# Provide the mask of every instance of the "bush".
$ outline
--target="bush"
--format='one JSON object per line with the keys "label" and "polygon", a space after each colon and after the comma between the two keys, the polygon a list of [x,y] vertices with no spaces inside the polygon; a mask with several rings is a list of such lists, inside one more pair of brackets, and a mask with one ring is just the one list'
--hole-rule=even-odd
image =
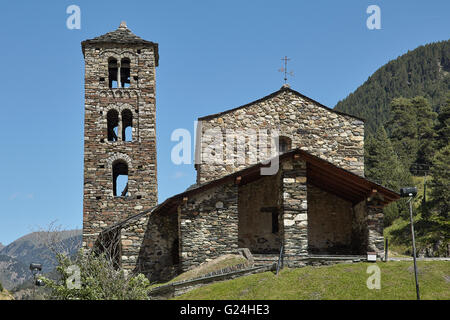
{"label": "bush", "polygon": [[[84,252],[81,249],[73,260],[65,254],[57,254],[58,265],[56,269],[59,276],[59,280],[54,280],[42,277],[40,278],[50,290],[49,299],[66,300],[144,300],[148,299],[149,281],[144,275],[140,274],[127,277],[123,270],[116,268],[113,261],[103,254],[98,255],[91,252]],[[80,288],[75,288],[67,284],[75,284],[74,279],[74,268],[79,272]]]}
{"label": "bush", "polygon": [[4,289],[0,281],[0,292],[3,292]]}

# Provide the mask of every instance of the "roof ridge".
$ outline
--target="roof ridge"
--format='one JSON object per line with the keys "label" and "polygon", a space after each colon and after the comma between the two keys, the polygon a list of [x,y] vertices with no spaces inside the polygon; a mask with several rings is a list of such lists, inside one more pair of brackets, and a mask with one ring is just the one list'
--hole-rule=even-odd
{"label": "roof ridge", "polygon": [[280,89],[274,92],[259,99],[255,100],[243,105],[220,112],[213,114],[208,115],[198,118],[198,120],[207,120],[238,110],[269,99],[274,96],[284,91],[288,91],[304,99],[314,103],[321,107],[338,114],[351,117],[358,120],[365,122],[365,119],[343,112],[334,109],[326,106],[315,100],[309,97],[304,95],[297,91],[293,89],[288,85],[283,85]]}

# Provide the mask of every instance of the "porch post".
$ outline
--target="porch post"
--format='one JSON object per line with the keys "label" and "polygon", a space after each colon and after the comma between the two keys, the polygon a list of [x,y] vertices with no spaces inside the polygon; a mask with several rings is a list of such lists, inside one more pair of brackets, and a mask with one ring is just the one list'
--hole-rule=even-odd
{"label": "porch post", "polygon": [[281,178],[281,198],[282,218],[284,230],[283,236],[285,257],[288,265],[293,265],[295,260],[300,256],[306,256],[308,253],[308,236],[307,229],[308,225],[307,216],[307,189],[306,162],[299,159],[293,159],[283,163]]}
{"label": "porch post", "polygon": [[382,204],[376,199],[366,201],[367,218],[368,240],[368,246],[367,248],[369,252],[376,252],[378,258],[382,258],[384,255],[384,247],[383,224],[383,219],[384,217]]}

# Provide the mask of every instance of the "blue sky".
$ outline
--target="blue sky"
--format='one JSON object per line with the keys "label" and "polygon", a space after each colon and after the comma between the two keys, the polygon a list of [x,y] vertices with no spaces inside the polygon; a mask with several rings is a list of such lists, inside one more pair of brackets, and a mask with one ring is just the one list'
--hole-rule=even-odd
{"label": "blue sky", "polygon": [[[183,127],[193,132],[194,121],[199,117],[242,105],[278,90],[283,83],[283,76],[278,70],[285,55],[291,58],[289,66],[296,75],[288,80],[292,88],[330,107],[351,93],[382,65],[422,44],[449,39],[450,23],[450,1],[366,1],[362,0],[334,1],[109,1],[17,1],[3,2],[0,14],[1,60],[1,118],[2,134],[0,138],[0,242],[6,244],[31,231],[47,227],[52,220],[68,229],[82,227],[83,166],[84,64],[80,42],[116,29],[122,20],[127,21],[128,27],[140,37],[159,43],[160,64],[157,70],[157,138],[159,201],[184,190],[196,180],[193,165],[173,165],[170,159],[170,152],[175,143],[170,141],[172,130]],[[81,30],[66,29],[66,8],[73,3],[81,8]],[[381,8],[381,30],[370,30],[366,27],[367,7],[374,4]]]}

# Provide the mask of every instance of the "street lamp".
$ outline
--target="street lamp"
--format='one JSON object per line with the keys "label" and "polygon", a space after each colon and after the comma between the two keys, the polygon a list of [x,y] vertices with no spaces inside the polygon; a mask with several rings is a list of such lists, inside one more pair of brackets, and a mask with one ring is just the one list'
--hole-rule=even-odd
{"label": "street lamp", "polygon": [[409,200],[406,202],[409,203],[410,218],[411,230],[412,238],[413,250],[414,270],[415,276],[416,290],[417,300],[420,300],[419,287],[417,272],[416,252],[415,241],[414,228],[413,223],[412,204],[412,200],[417,194],[417,188],[415,187],[405,187],[407,188],[402,188],[400,189],[400,193],[401,197],[409,197]]}
{"label": "street lamp", "polygon": [[44,284],[44,283],[41,279],[37,279],[37,276],[42,269],[42,264],[36,263],[31,263],[30,265],[30,269],[33,275],[34,282],[33,291],[33,298],[36,299],[36,298],[35,294],[36,286],[43,286]]}

